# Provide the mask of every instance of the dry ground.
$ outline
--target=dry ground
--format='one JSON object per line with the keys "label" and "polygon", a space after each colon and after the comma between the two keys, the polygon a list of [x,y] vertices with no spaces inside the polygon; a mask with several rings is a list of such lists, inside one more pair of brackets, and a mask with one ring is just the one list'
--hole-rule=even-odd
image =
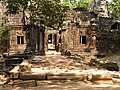
{"label": "dry ground", "polygon": [[[54,80],[50,81],[34,81],[36,82],[38,86],[34,86],[32,87],[28,84],[27,83],[22,86],[17,85],[11,86],[13,85],[8,85],[4,87],[0,86],[0,90],[120,90],[120,86],[119,82],[118,84],[116,84],[105,82],[100,83],[92,82],[86,82],[71,80],[73,81],[68,80],[64,81],[57,81]],[[53,57],[49,56],[46,57],[42,56],[38,56],[34,58],[33,58],[32,62],[31,60],[32,67],[39,67],[44,70],[50,69],[48,70],[55,69],[59,69],[74,70],[78,69],[76,70],[94,69],[97,69],[94,67],[90,67],[87,63],[86,61],[81,60],[77,59],[69,58],[62,56],[51,56]],[[118,54],[114,55],[108,55],[105,57],[100,59],[107,60],[105,59],[117,62],[120,68],[120,55]],[[18,81],[19,83],[19,80]]]}

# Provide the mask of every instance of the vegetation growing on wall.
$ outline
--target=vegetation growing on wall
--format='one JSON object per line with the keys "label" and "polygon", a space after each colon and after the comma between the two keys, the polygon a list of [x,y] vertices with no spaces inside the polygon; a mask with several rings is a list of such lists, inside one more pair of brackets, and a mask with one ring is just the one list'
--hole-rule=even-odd
{"label": "vegetation growing on wall", "polygon": [[0,28],[0,52],[1,54],[5,52],[7,49],[9,45],[8,43],[9,39],[9,33],[8,35],[10,29],[11,31],[12,27],[12,26],[8,24],[6,24],[1,27]]}

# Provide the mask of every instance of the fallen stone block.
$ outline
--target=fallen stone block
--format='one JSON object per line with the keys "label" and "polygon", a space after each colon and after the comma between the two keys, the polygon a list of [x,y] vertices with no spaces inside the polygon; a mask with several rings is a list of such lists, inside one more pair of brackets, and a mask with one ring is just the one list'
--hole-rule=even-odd
{"label": "fallen stone block", "polygon": [[112,80],[98,80],[94,81],[94,83],[101,84],[113,84]]}
{"label": "fallen stone block", "polygon": [[10,78],[14,79],[18,79],[19,77],[19,72],[12,72],[14,73],[10,73]]}
{"label": "fallen stone block", "polygon": [[93,78],[93,74],[87,74],[87,79],[88,81],[92,81]]}
{"label": "fallen stone block", "polygon": [[119,71],[119,67],[117,63],[109,62],[111,63],[105,63],[100,65],[104,68],[105,68],[110,71]]}
{"label": "fallen stone block", "polygon": [[20,65],[19,71],[22,72],[31,72],[31,65]]}
{"label": "fallen stone block", "polygon": [[20,64],[19,69],[19,71],[22,72],[31,72],[31,66],[28,61],[29,60],[25,60]]}
{"label": "fallen stone block", "polygon": [[112,82],[115,83],[120,83],[120,78],[112,78]]}
{"label": "fallen stone block", "polygon": [[21,73],[19,78],[22,80],[46,80],[46,74],[42,73],[43,74],[39,73]]}
{"label": "fallen stone block", "polygon": [[83,80],[83,77],[85,76],[47,76],[47,79],[50,80]]}
{"label": "fallen stone block", "polygon": [[120,74],[116,74],[118,73],[114,74],[113,73],[113,78],[120,78]]}
{"label": "fallen stone block", "polygon": [[19,71],[19,66],[15,66],[10,72],[10,78],[15,79],[17,79],[19,77],[19,73],[18,69]]}
{"label": "fallen stone block", "polygon": [[100,73],[98,74],[93,74],[92,77],[91,81],[92,79],[92,81],[97,80],[112,80],[113,76],[112,74],[108,73]]}
{"label": "fallen stone block", "polygon": [[75,79],[79,80],[83,80],[84,78],[84,74],[80,74],[68,73],[62,73],[58,74],[47,74],[47,79],[50,80],[77,80]]}
{"label": "fallen stone block", "polygon": [[37,84],[35,80],[29,80],[25,81],[19,80],[17,80],[13,82],[13,86],[25,88],[28,87],[33,87],[37,86]]}

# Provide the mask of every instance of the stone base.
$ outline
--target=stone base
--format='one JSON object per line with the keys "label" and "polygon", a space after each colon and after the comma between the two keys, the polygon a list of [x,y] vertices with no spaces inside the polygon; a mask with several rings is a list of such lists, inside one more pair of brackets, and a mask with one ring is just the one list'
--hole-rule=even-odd
{"label": "stone base", "polygon": [[37,85],[35,80],[29,80],[25,81],[19,80],[17,80],[13,82],[13,85],[17,87],[26,87],[24,88],[29,87],[33,87],[37,86]]}
{"label": "stone base", "polygon": [[46,74],[34,73],[27,73],[29,74],[25,73],[21,73],[19,78],[22,80],[46,80]]}

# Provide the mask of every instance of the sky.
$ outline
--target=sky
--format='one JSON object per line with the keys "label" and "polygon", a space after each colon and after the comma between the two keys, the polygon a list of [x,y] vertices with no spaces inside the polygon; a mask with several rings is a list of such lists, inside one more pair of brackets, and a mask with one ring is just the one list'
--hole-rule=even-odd
{"label": "sky", "polygon": [[109,2],[112,0],[107,0]]}

